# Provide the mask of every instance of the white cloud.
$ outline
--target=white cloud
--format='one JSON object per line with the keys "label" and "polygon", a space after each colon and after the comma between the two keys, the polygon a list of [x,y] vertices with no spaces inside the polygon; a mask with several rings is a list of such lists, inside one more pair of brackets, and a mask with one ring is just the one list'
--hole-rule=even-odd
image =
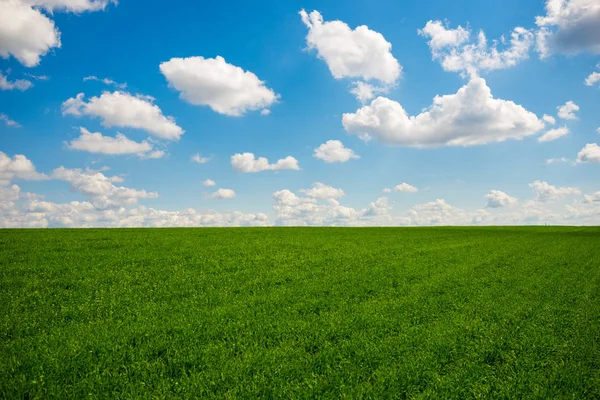
{"label": "white cloud", "polygon": [[155,150],[148,153],[144,153],[139,155],[140,158],[145,159],[159,159],[165,156],[166,154],[166,152],[162,150]]}
{"label": "white cloud", "polygon": [[520,139],[538,132],[545,126],[537,116],[511,101],[495,99],[484,79],[478,77],[472,79],[455,94],[434,97],[432,106],[417,116],[409,116],[400,103],[383,97],[376,98],[369,106],[365,106],[353,113],[345,113],[342,120],[344,128],[351,134],[373,136],[386,144],[416,147],[457,146],[470,146],[513,139]]}
{"label": "white cloud", "polygon": [[590,86],[592,86],[598,83],[600,83],[600,73],[598,72],[593,72],[587,77],[585,81],[585,85]]}
{"label": "white cloud", "polygon": [[299,226],[306,226],[331,225],[335,226],[356,225],[378,225],[390,224],[391,218],[389,214],[390,206],[386,198],[381,198],[370,204],[367,208],[359,210],[341,205],[334,197],[339,197],[343,196],[343,191],[315,183],[312,189],[300,190],[308,196],[301,197],[286,189],[278,191],[273,194],[273,209],[276,214],[276,225]]}
{"label": "white cloud", "polygon": [[123,178],[117,177],[108,177],[98,171],[75,169],[68,169],[61,166],[52,172],[51,178],[69,182],[72,190],[80,193],[84,196],[90,199],[94,207],[101,209],[111,208],[137,204],[138,200],[158,197],[157,192],[148,192],[145,190],[138,190],[120,186],[115,186],[112,182],[121,182]]}
{"label": "white cloud", "polygon": [[52,49],[61,47],[60,32],[55,26],[54,21],[39,10],[43,9],[50,13],[57,11],[80,13],[86,11],[95,11],[104,10],[110,1],[116,4],[116,1],[100,0],[1,0],[0,5],[0,56],[7,59],[12,55],[22,64],[28,67],[37,66],[40,62],[40,58],[46,54]]}
{"label": "white cloud", "polygon": [[578,154],[576,162],[579,163],[600,163],[600,147],[595,143],[588,143]]}
{"label": "white cloud", "polygon": [[579,106],[572,101],[567,101],[564,105],[561,106],[557,106],[558,113],[558,117],[562,119],[577,119],[575,112],[579,111]]}
{"label": "white cloud", "polygon": [[85,115],[98,117],[102,119],[102,124],[107,127],[115,126],[142,129],[155,136],[169,140],[178,140],[185,131],[176,124],[173,117],[165,117],[159,107],[152,102],[153,97],[138,95],[134,96],[126,92],[116,91],[112,93],[106,91],[99,97],[92,97],[87,103],[83,100],[84,94],[80,93],[75,98],[71,98],[62,103],[62,115],[72,114],[76,116]]}
{"label": "white cloud", "polygon": [[560,157],[562,158],[551,158],[546,160],[546,164],[548,165],[556,163],[565,163],[570,161],[565,157]]}
{"label": "white cloud", "polygon": [[344,190],[335,188],[316,181],[311,189],[301,189],[300,191],[310,198],[322,200],[325,199],[333,199],[340,198],[344,196]]}
{"label": "white cloud", "polygon": [[120,83],[108,78],[99,78],[95,76],[88,76],[83,78],[83,82],[90,81],[96,81],[104,83],[106,85],[114,86],[120,89],[126,89],[127,85],[126,83]]}
{"label": "white cloud", "polygon": [[99,132],[95,133],[89,132],[85,127],[80,127],[80,136],[67,144],[67,147],[72,150],[84,151],[92,153],[111,155],[116,155],[135,154],[142,158],[159,158],[163,156],[164,152],[158,151],[158,153],[152,152],[153,146],[146,140],[139,143],[132,140],[118,132],[115,138],[103,135]]}
{"label": "white cloud", "polygon": [[309,30],[306,40],[308,48],[316,50],[319,58],[323,59],[327,64],[331,73],[335,79],[348,78],[361,78],[367,81],[373,79],[378,80],[386,84],[394,84],[400,76],[402,69],[401,65],[394,57],[391,52],[392,45],[379,33],[370,29],[364,25],[356,27],[353,31],[346,23],[338,20],[324,22],[322,16],[317,10],[308,14],[302,9],[300,13],[303,22]]}
{"label": "white cloud", "polygon": [[184,58],[174,58],[160,64],[160,70],[172,87],[181,92],[180,97],[187,102],[196,105],[205,105],[210,107],[213,111],[230,116],[241,116],[247,112],[267,108],[278,100],[278,95],[254,74],[237,66],[227,63],[223,57],[219,56],[215,58],[194,57]]}
{"label": "white cloud", "polygon": [[484,32],[480,31],[477,37],[477,43],[469,43],[471,34],[470,30],[460,27],[453,29],[447,29],[441,21],[428,21],[425,27],[418,31],[420,35],[429,38],[428,44],[432,52],[433,59],[440,60],[442,66],[445,71],[459,72],[465,76],[477,76],[480,71],[488,71],[508,68],[529,57],[529,50],[535,40],[532,32],[521,27],[515,28],[511,34],[509,47],[504,50],[498,51],[498,45],[507,43],[504,37],[489,46]]}
{"label": "white cloud", "polygon": [[214,199],[221,199],[219,200],[227,199],[231,199],[235,197],[236,195],[235,191],[231,189],[227,189],[219,188],[219,189],[209,195],[208,197]]}
{"label": "white cloud", "polygon": [[0,186],[6,186],[13,180],[17,179],[28,180],[39,180],[48,179],[45,175],[37,172],[33,163],[26,156],[19,154],[15,154],[12,158],[4,153],[0,151]]}
{"label": "white cloud", "polygon": [[7,126],[9,127],[13,127],[17,128],[21,127],[21,125],[15,121],[9,118],[6,114],[2,113],[0,113],[0,121],[4,121]]}
{"label": "white cloud", "polygon": [[377,86],[373,85],[360,81],[352,82],[352,88],[350,91],[350,93],[354,94],[359,101],[364,104],[366,102],[371,99],[377,94],[384,94],[388,92],[390,88],[390,85]]}
{"label": "white cloud", "polygon": [[87,11],[91,12],[104,10],[110,3],[117,4],[117,0],[24,0],[28,3],[45,9],[50,12],[57,11],[62,11],[75,13],[79,13]]}
{"label": "white cloud", "polygon": [[392,191],[392,189],[386,187],[386,188],[383,189],[383,192],[386,193],[391,193]]}
{"label": "white cloud", "polygon": [[517,204],[517,199],[501,191],[497,190],[491,190],[491,192],[483,197],[488,200],[486,207],[490,208],[511,207]]}
{"label": "white cloud", "polygon": [[329,140],[314,150],[313,157],[320,159],[328,163],[340,162],[341,163],[349,161],[351,159],[356,159],[361,158],[355,154],[353,150],[344,147],[343,143],[338,140]]}
{"label": "white cloud", "polygon": [[216,185],[216,183],[215,181],[210,179],[207,179],[203,182],[203,186],[207,187],[211,187]]}
{"label": "white cloud", "polygon": [[534,192],[537,201],[544,202],[554,200],[570,195],[577,195],[581,194],[580,190],[576,188],[572,187],[556,187],[545,182],[538,180],[534,182],[529,184],[529,186]]}
{"label": "white cloud", "polygon": [[249,173],[254,173],[269,170],[299,170],[298,161],[293,157],[289,156],[283,159],[278,160],[275,164],[269,164],[269,160],[263,157],[256,158],[254,154],[246,152],[242,154],[234,154],[231,158],[231,164],[234,169],[240,172]]}
{"label": "white cloud", "polygon": [[566,126],[558,128],[549,130],[542,136],[538,138],[539,143],[540,142],[546,142],[553,141],[569,134],[569,130]]}
{"label": "white cloud", "polygon": [[212,158],[208,157],[202,157],[198,152],[191,157],[191,161],[199,164],[203,164],[208,162]]}
{"label": "white cloud", "polygon": [[392,189],[387,188],[383,191],[388,193],[392,191],[399,192],[410,193],[414,193],[418,192],[418,188],[412,185],[403,182],[403,183],[397,185]]}
{"label": "white cloud", "polygon": [[546,0],[546,15],[536,17],[536,24],[540,28],[537,39],[537,46],[542,58],[554,53],[573,54],[586,51],[595,54],[600,54],[600,3],[596,0]]}
{"label": "white cloud", "polygon": [[[18,79],[14,81],[9,81],[7,77],[3,73],[0,69],[0,90],[12,90],[17,89],[15,90],[25,91],[33,86],[32,82],[26,80]],[[0,6],[1,9],[1,3]]]}
{"label": "white cloud", "polygon": [[260,115],[265,116],[267,116],[271,114],[271,111],[268,109],[262,109],[260,113]]}
{"label": "white cloud", "polygon": [[597,203],[595,204],[600,204],[600,191],[599,191],[589,195],[584,195],[584,202],[590,204]]}
{"label": "white cloud", "polygon": [[544,121],[552,125],[554,125],[556,123],[556,119],[550,115],[544,114],[542,118]]}
{"label": "white cloud", "polygon": [[24,65],[28,67],[33,67],[39,64],[41,56],[45,55],[51,48],[61,47],[60,34],[53,21],[37,9],[33,8],[23,0],[1,0],[0,5],[0,57],[9,58],[11,54]]}

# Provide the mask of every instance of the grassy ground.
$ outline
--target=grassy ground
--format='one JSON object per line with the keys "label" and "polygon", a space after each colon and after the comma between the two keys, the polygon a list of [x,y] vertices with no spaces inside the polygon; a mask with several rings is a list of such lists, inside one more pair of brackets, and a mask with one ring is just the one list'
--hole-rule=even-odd
{"label": "grassy ground", "polygon": [[36,230],[0,230],[0,398],[353,398],[573,398],[600,398],[600,228],[284,228],[202,229]]}

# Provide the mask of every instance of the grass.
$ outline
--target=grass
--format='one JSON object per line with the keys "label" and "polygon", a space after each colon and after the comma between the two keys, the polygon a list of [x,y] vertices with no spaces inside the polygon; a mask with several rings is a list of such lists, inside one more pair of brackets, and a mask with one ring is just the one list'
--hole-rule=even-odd
{"label": "grass", "polygon": [[600,398],[600,228],[533,227],[523,228],[281,228],[62,230],[0,230],[0,398],[144,398],[433,398],[456,399],[483,398]]}

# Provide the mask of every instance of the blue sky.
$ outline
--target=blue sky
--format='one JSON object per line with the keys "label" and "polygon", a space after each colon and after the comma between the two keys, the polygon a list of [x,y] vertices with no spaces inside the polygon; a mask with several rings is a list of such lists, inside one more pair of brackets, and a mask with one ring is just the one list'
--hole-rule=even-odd
{"label": "blue sky", "polygon": [[[597,0],[475,1],[314,1],[214,3],[187,1],[170,3],[97,0],[1,0],[0,13],[0,227],[246,225],[360,225],[599,224],[600,100],[600,4]],[[196,153],[206,161],[200,164],[191,160]],[[358,96],[355,87],[372,88]]]}

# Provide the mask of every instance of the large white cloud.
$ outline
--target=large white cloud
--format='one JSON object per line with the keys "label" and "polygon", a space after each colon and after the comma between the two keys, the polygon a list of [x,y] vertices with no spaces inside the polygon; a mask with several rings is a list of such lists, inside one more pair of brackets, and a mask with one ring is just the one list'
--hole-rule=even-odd
{"label": "large white cloud", "polygon": [[21,154],[17,154],[11,157],[0,151],[0,186],[8,185],[12,181],[17,179],[28,180],[40,180],[47,179],[47,176],[36,171],[34,164],[28,158]]}
{"label": "large white cloud", "polygon": [[582,193],[578,188],[572,187],[557,187],[547,183],[547,182],[537,180],[529,184],[529,186],[535,194],[537,200],[543,202],[550,201],[562,198],[571,195],[578,195]]}
{"label": "large white cloud", "polygon": [[[80,127],[80,136],[67,143],[67,147],[72,150],[84,151],[92,153],[111,155],[116,155],[135,154],[142,158],[146,158],[153,151],[153,146],[146,140],[140,142],[136,142],[119,133],[114,137],[105,136],[98,132],[94,133],[90,132],[85,127]],[[155,156],[154,158],[159,158]]]}
{"label": "large white cloud", "polygon": [[588,143],[578,154],[576,162],[579,163],[600,163],[600,147],[595,143]]}
{"label": "large white cloud", "polygon": [[84,99],[84,94],[80,93],[74,98],[70,98],[62,103],[62,111],[63,115],[71,114],[76,116],[85,115],[102,118],[102,124],[107,127],[127,127],[146,130],[149,134],[168,140],[178,140],[185,131],[175,123],[175,118],[168,116],[164,116],[160,108],[153,103],[153,97],[139,95],[135,96],[123,91],[105,92],[99,97],[93,97],[86,103]]}
{"label": "large white cloud", "polygon": [[0,56],[7,59],[11,54],[24,65],[28,67],[33,67],[39,64],[41,56],[45,55],[51,48],[61,47],[60,34],[53,21],[37,9],[33,8],[26,2],[22,0],[1,0],[0,5]]}
{"label": "large white cloud", "polygon": [[194,105],[205,105],[219,113],[232,116],[241,116],[247,112],[267,108],[277,101],[279,96],[253,73],[249,71],[245,71],[240,67],[227,63],[223,57],[219,56],[215,58],[198,57],[174,58],[160,64],[160,71],[166,78],[171,86],[178,90],[182,99]]}
{"label": "large white cloud", "polygon": [[112,182],[121,182],[123,178],[117,177],[107,177],[103,173],[96,171],[76,169],[69,169],[61,166],[52,172],[51,178],[65,181],[70,183],[72,190],[80,193],[91,200],[91,204],[95,207],[101,209],[135,205],[140,199],[157,198],[158,194],[155,192],[148,192],[145,190],[138,190],[121,186],[115,186]]}
{"label": "large white cloud", "polygon": [[308,48],[316,50],[319,58],[323,59],[327,64],[331,73],[335,79],[348,78],[361,78],[365,80],[377,80],[387,84],[394,84],[401,74],[402,68],[400,64],[394,57],[391,52],[392,45],[379,33],[370,29],[364,25],[352,29],[345,23],[341,21],[330,21],[324,22],[321,14],[317,11],[313,11],[309,14],[302,10],[300,14],[303,22],[309,30],[306,40]]}
{"label": "large white cloud", "polygon": [[353,150],[345,147],[341,141],[337,140],[329,140],[318,147],[319,148],[314,149],[313,157],[320,159],[328,163],[332,163],[339,162],[341,163],[349,161],[351,159],[356,159],[361,158],[355,154]]}
{"label": "large white cloud", "polygon": [[440,21],[428,21],[424,28],[418,31],[420,35],[429,38],[428,44],[432,52],[433,58],[440,61],[444,70],[472,76],[478,75],[480,71],[488,71],[508,68],[529,57],[529,51],[534,41],[534,34],[530,31],[521,27],[515,28],[511,34],[510,41],[510,46],[503,50],[498,50],[498,41],[494,41],[490,47],[484,32],[480,31],[477,36],[477,43],[469,43],[471,31],[460,26],[455,29],[449,29]]}
{"label": "large white cloud", "polygon": [[15,90],[25,91],[33,86],[32,82],[27,80],[19,79],[13,81],[9,81],[7,77],[3,73],[0,69],[0,90]]}
{"label": "large white cloud", "polygon": [[558,128],[549,130],[546,133],[537,139],[540,142],[544,142],[553,141],[569,134],[569,130],[566,126]]}
{"label": "large white cloud", "polygon": [[536,17],[536,23],[540,29],[537,36],[537,46],[541,56],[546,57],[553,53],[574,54],[585,51],[595,54],[600,54],[600,3],[596,0],[546,0],[546,15]]}
{"label": "large white cloud", "polygon": [[268,158],[260,157],[256,158],[253,153],[246,152],[242,154],[237,153],[231,156],[231,166],[237,171],[247,173],[254,173],[269,170],[300,170],[298,162],[294,157],[288,156],[286,158],[278,160],[275,164],[269,164]]}
{"label": "large white cloud", "polygon": [[409,116],[400,103],[384,97],[379,97],[372,101],[370,105],[365,106],[353,113],[344,113],[342,122],[347,132],[361,136],[372,136],[387,144],[416,147],[457,146],[470,146],[513,139],[520,139],[538,132],[544,128],[544,123],[534,114],[511,101],[494,98],[484,79],[477,77],[472,79],[455,94],[434,97],[432,106],[417,116]]}
{"label": "large white cloud", "polygon": [[52,49],[61,47],[60,32],[55,26],[54,21],[44,14],[41,9],[51,13],[57,11],[79,13],[86,11],[95,11],[104,10],[109,3],[116,3],[116,0],[0,0],[0,57],[7,58],[13,56],[27,67],[37,66],[40,62],[40,58],[46,54]]}
{"label": "large white cloud", "polygon": [[501,191],[497,190],[490,190],[492,191],[483,197],[488,200],[486,207],[490,208],[511,207],[517,204],[517,199]]}

